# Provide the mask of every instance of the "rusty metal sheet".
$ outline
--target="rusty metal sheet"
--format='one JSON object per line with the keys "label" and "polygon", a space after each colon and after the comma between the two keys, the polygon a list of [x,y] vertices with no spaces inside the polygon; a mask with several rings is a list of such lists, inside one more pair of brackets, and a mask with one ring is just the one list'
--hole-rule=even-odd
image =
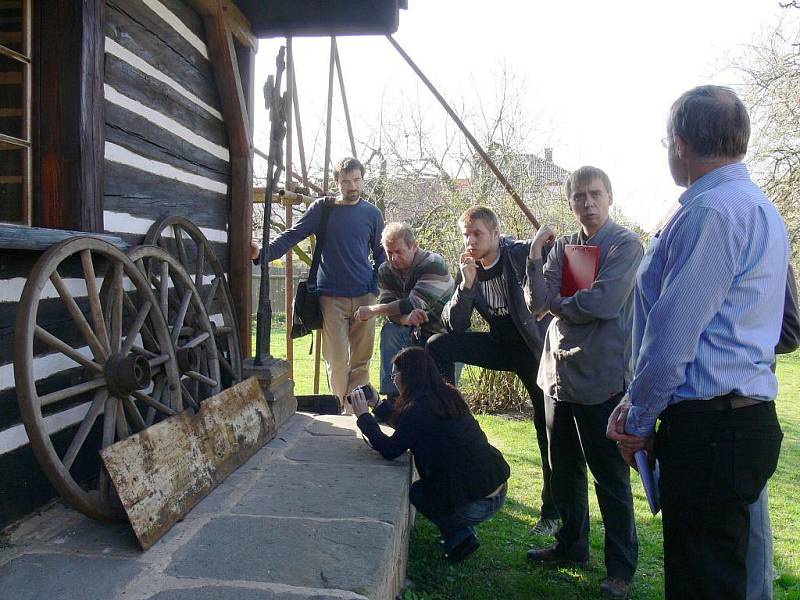
{"label": "rusty metal sheet", "polygon": [[275,420],[257,380],[250,378],[204,401],[197,415],[187,411],[169,418],[101,451],[101,456],[142,549],[148,549],[193,507],[276,434]]}

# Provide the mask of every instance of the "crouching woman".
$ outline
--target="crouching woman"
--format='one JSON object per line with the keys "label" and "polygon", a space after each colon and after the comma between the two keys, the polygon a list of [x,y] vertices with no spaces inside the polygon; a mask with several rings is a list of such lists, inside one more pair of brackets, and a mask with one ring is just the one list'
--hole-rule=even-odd
{"label": "crouching woman", "polygon": [[443,380],[434,361],[423,348],[409,347],[397,354],[392,362],[392,378],[400,393],[393,406],[390,402],[379,403],[374,409],[375,416],[395,429],[391,436],[385,435],[371,414],[363,392],[357,389],[351,395],[358,426],[376,450],[386,459],[393,460],[410,448],[420,478],[410,488],[410,502],[440,529],[444,543],[445,558],[455,562],[463,560],[479,547],[475,526],[493,516],[502,506],[505,500],[510,469],[500,452],[490,444],[458,390]]}

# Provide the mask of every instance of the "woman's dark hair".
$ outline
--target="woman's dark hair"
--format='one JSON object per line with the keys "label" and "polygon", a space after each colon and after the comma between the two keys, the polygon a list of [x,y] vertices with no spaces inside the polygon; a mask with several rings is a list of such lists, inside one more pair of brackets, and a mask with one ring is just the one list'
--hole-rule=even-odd
{"label": "woman's dark hair", "polygon": [[425,349],[418,347],[408,347],[399,352],[392,361],[394,366],[400,373],[402,384],[402,391],[399,398],[395,404],[395,420],[404,410],[418,401],[423,401],[427,402],[433,414],[444,418],[455,419],[469,414],[469,409],[464,399],[458,390],[443,379],[434,360]]}

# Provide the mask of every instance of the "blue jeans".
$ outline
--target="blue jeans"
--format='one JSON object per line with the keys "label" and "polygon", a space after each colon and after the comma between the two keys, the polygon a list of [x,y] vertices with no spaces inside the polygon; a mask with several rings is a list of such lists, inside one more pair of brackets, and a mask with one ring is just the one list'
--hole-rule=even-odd
{"label": "blue jeans", "polygon": [[755,503],[749,504],[750,522],[749,538],[746,557],[747,583],[746,600],[772,600],[772,592],[773,561],[774,553],[768,503],[767,485],[765,486]]}
{"label": "blue jeans", "polygon": [[[391,371],[392,361],[396,354],[405,348],[414,345],[424,347],[429,336],[424,334],[417,340],[412,335],[413,328],[399,325],[391,321],[387,321],[381,329],[380,344],[380,385],[379,392],[384,395],[396,397],[399,393],[391,378]],[[456,363],[455,383],[458,384],[463,363]]]}
{"label": "blue jeans", "polygon": [[464,540],[471,535],[478,537],[474,526],[492,517],[503,506],[507,492],[507,484],[504,484],[500,492],[495,496],[485,498],[456,507],[450,514],[442,515],[434,509],[432,500],[425,491],[421,481],[413,482],[409,492],[410,501],[415,508],[435,524],[439,529],[444,540],[444,552],[448,553]]}

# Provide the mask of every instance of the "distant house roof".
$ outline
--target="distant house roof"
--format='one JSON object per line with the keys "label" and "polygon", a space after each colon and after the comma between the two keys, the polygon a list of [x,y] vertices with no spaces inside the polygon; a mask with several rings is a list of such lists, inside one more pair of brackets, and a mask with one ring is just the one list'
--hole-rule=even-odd
{"label": "distant house roof", "polygon": [[545,148],[545,157],[543,158],[536,155],[528,154],[521,155],[520,158],[526,162],[526,173],[534,187],[542,187],[552,185],[560,185],[564,183],[570,174],[570,171],[554,163],[552,157],[552,148]]}

